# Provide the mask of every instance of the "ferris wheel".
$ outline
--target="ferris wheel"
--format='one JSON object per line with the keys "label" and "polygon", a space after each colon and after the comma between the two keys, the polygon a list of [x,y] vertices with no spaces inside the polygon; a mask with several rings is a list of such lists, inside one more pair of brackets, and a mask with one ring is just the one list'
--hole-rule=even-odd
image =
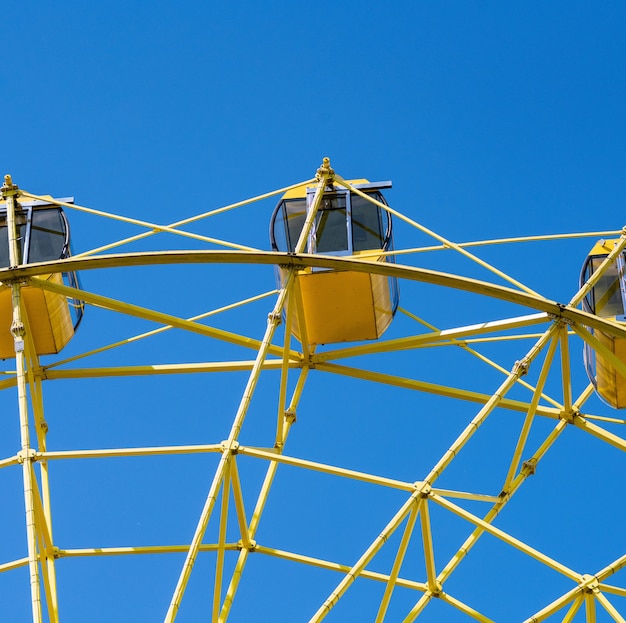
{"label": "ferris wheel", "polygon": [[[620,501],[626,442],[621,408],[626,406],[626,232],[612,231],[453,242],[393,206],[391,183],[341,178],[326,159],[312,179],[164,225],[25,191],[5,176],[0,226],[0,349],[3,359],[0,476],[5,502],[0,570],[0,610],[8,620],[43,621],[115,620],[310,621],[626,621],[626,550]],[[76,223],[96,244],[72,255],[68,228]],[[572,274],[547,275],[556,265],[536,249],[567,257]],[[270,223],[270,242],[259,236],[256,222]]]}

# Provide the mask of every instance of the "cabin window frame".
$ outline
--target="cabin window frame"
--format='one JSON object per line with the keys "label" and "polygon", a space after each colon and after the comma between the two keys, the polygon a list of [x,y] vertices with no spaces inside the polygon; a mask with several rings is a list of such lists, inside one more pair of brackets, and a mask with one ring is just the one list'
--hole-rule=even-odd
{"label": "cabin window frame", "polygon": [[[52,261],[58,259],[63,259],[70,256],[70,238],[69,223],[62,208],[58,204],[37,200],[35,201],[23,202],[17,201],[15,207],[16,223],[20,229],[19,234],[19,265],[23,265],[31,263],[30,259],[31,251],[31,245],[33,230],[33,215],[38,212],[48,210],[54,210],[58,213],[62,225],[63,231],[54,233],[62,233],[63,237],[63,243],[60,256],[46,260],[38,260],[41,261]],[[0,208],[0,230],[5,230],[7,239],[7,250],[8,248],[8,239],[7,210],[6,205]],[[66,203],[73,202],[73,198],[65,198],[61,200]],[[9,267],[9,260],[7,254],[6,266],[1,267]],[[25,219],[23,223],[18,222],[20,218]],[[24,226],[26,227],[22,232],[21,228]]]}
{"label": "cabin window frame", "polygon": [[[621,321],[626,321],[626,251],[618,255],[614,264],[609,266],[601,279],[590,291],[583,300],[583,309],[586,311],[604,318],[615,318]],[[621,301],[621,313],[598,313],[597,304],[598,288],[603,287],[603,294],[607,292],[614,286],[616,281]],[[598,266],[605,260],[608,254],[597,254],[588,256],[581,271],[580,284],[581,288],[596,271]],[[611,284],[607,285],[607,277],[611,280]],[[610,299],[605,306],[611,304]],[[611,276],[614,270],[616,275]],[[597,262],[596,266],[593,265]]]}
{"label": "cabin window frame", "polygon": [[[355,254],[354,233],[353,198],[354,194],[350,189],[341,187],[333,187],[333,191],[326,191],[323,197],[340,197],[345,198],[345,215],[347,248],[330,251],[324,251],[320,254],[334,256],[349,256]],[[375,247],[366,247],[356,252],[378,249],[383,251],[387,250],[392,239],[392,222],[391,215],[378,205],[368,202],[377,213],[379,229],[379,244]],[[377,200],[387,206],[384,196],[379,190],[391,187],[391,182],[357,184],[353,187],[368,194],[378,193]],[[316,240],[317,228],[320,218],[320,213],[325,209],[320,206],[310,233],[307,245],[308,252],[312,254],[318,254]],[[307,215],[311,209],[316,188],[307,188],[306,200],[307,204]],[[384,217],[382,212],[387,212]]]}

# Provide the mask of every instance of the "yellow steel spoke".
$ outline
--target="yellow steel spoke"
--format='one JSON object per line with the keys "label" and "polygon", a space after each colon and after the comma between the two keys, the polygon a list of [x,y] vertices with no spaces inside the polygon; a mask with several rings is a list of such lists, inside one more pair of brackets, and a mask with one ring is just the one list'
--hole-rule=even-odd
{"label": "yellow steel spoke", "polygon": [[[173,229],[229,211],[259,201],[278,195],[283,194],[292,189],[307,185],[315,180],[308,180],[304,182],[295,184],[267,193],[206,212],[172,223],[166,227]],[[149,237],[160,232],[152,230],[144,233],[129,237],[84,253],[78,255],[85,256],[100,252]],[[66,204],[68,208],[74,207],[74,204]],[[47,203],[51,200],[46,199]],[[54,198],[51,202],[55,203]]]}
{"label": "yellow steel spoke", "polygon": [[423,498],[416,502],[410,512],[400,544],[397,551],[389,578],[380,604],[375,623],[383,623],[393,591],[397,583],[402,564],[403,563],[420,507],[426,503]]}
{"label": "yellow steel spoke", "polygon": [[525,619],[523,623],[540,623],[573,601],[578,598],[584,599],[581,594],[581,589],[577,586],[566,593],[527,619]]}
{"label": "yellow steel spoke", "polygon": [[[174,328],[168,325],[130,337],[125,339],[78,355],[61,360],[56,361],[46,366],[47,370],[87,357],[97,354],[159,334]],[[187,321],[194,322],[204,319],[223,312],[231,310],[250,303],[255,302],[272,295],[277,294],[276,289],[226,306],[188,318]]]}
{"label": "yellow steel spoke", "polygon": [[547,323],[550,319],[547,314],[541,313],[520,317],[476,324],[468,326],[445,330],[434,330],[430,333],[384,341],[376,341],[366,345],[326,351],[312,357],[312,362],[319,363],[326,361],[377,353],[394,352],[416,348],[429,344],[443,342],[451,340],[462,340],[471,336],[488,334],[495,332],[522,328]]}
{"label": "yellow steel spoke", "polygon": [[[44,370],[42,374],[49,380],[60,379],[109,377],[156,375],[183,374],[221,372],[231,372],[250,371],[254,365],[254,361],[250,360],[241,360],[243,361],[172,364],[160,364],[96,368],[84,368],[60,370]],[[280,370],[283,365],[282,360],[276,359],[265,360],[262,366],[262,370]],[[300,363],[292,361],[289,367],[298,368],[302,367]]]}
{"label": "yellow steel spoke", "polygon": [[502,488],[503,491],[508,491],[509,486],[516,474],[521,456],[527,440],[537,408],[553,359],[556,349],[558,343],[556,339],[552,339],[548,348],[544,362],[538,379],[537,386],[530,404],[528,412],[525,417],[523,426],[519,436],[510,466]]}
{"label": "yellow steel spoke", "polygon": [[584,595],[586,611],[585,609],[587,623],[596,623],[596,612],[594,595],[588,593]]}
{"label": "yellow steel spoke", "polygon": [[16,465],[20,462],[17,456],[13,456],[5,459],[0,460],[0,468],[8,467]]}
{"label": "yellow steel spoke", "polygon": [[603,592],[610,593],[622,597],[626,597],[626,588],[622,588],[611,585],[606,584],[602,583],[598,586]]}
{"label": "yellow steel spoke", "polygon": [[441,588],[438,584],[437,579],[437,575],[435,566],[434,551],[428,504],[428,500],[426,498],[421,505],[420,514],[424,554],[426,566],[427,584],[430,592],[438,594]]}
{"label": "yellow steel spoke", "polygon": [[57,623],[59,619],[58,605],[56,585],[56,574],[54,562],[55,555],[55,551],[52,540],[48,518],[49,514],[45,511],[37,485],[37,481],[33,469],[32,477],[34,488],[34,505],[37,528],[37,537],[40,562],[48,615],[51,623]]}
{"label": "yellow steel spoke", "polygon": [[579,416],[575,416],[573,419],[573,423],[576,427],[581,429],[606,442],[622,451],[626,451],[626,440],[614,434],[609,432]]}
{"label": "yellow steel spoke", "polygon": [[519,550],[572,580],[580,582],[582,576],[561,563],[549,557],[521,541],[488,523],[442,497],[432,492],[431,498],[443,507],[459,516],[476,525],[481,527],[487,532]]}
{"label": "yellow steel spoke", "polygon": [[[502,341],[514,339],[526,339],[530,338],[539,339],[544,334],[540,333],[535,334],[517,335],[507,335],[488,338],[482,338],[455,340],[451,340],[450,344],[459,346],[472,355],[482,361],[506,375],[509,371],[472,348],[467,345],[471,343],[477,343],[489,341]],[[403,309],[405,314],[432,330],[437,331],[436,327],[415,315]],[[543,393],[540,396],[556,407],[561,408],[558,402]],[[535,387],[526,382],[522,379],[518,379],[518,383],[530,390],[535,393]]]}
{"label": "yellow steel spoke", "polygon": [[[58,551],[59,558],[74,558],[106,556],[166,554],[171,553],[178,554],[187,552],[189,548],[189,544],[179,545],[160,545],[144,546],[122,547],[96,547],[92,548],[60,549]],[[202,543],[197,551],[204,552],[216,552],[218,548],[218,543]],[[223,548],[227,551],[237,551],[240,546],[236,543],[225,543]]]}
{"label": "yellow steel spoke", "polygon": [[291,336],[291,330],[294,313],[293,288],[287,305],[287,309],[284,336],[284,352],[282,361],[277,414],[277,424],[275,442],[276,447],[282,447],[284,443],[283,432],[284,415],[286,408],[287,390],[288,376],[290,364],[289,355]]}
{"label": "yellow steel spoke", "polygon": [[616,623],[626,623],[625,619],[624,619],[603,593],[598,591],[593,593],[597,601],[601,604],[604,609],[611,617]]}
{"label": "yellow steel spoke", "polygon": [[594,575],[600,583],[601,582],[626,567],[626,553],[604,568]]}
{"label": "yellow steel spoke", "polygon": [[462,247],[398,212],[387,205],[374,199],[343,180],[337,179],[338,183],[375,205],[399,218],[410,225],[437,240],[445,246],[455,250],[469,259],[508,282],[514,285],[524,292],[538,296],[538,294],[520,282],[469,252]]}
{"label": "yellow steel spoke", "polygon": [[6,563],[0,565],[0,573],[28,566],[29,562],[28,557],[16,560]]}
{"label": "yellow steel spoke", "polygon": [[374,540],[355,564],[348,572],[343,579],[331,593],[310,620],[309,623],[318,623],[324,619],[350,586],[398,527],[410,512],[414,504],[421,494],[417,490],[403,505],[389,522],[378,537]]}
{"label": "yellow steel spoke", "polygon": [[[338,572],[344,574],[350,572],[351,566],[328,561],[312,557],[267,547],[258,544],[255,551],[261,554],[268,554],[288,561],[297,562],[323,569]],[[398,577],[395,583],[396,587],[406,588],[423,592],[427,590],[426,584],[404,578]],[[360,577],[388,584],[391,576],[385,574],[364,569],[360,574]]]}
{"label": "yellow steel spoke", "polygon": [[140,456],[150,456],[207,453],[213,453],[222,452],[223,449],[221,444],[206,444],[202,445],[169,446],[105,449],[77,450],[63,451],[52,451],[40,452],[35,455],[38,460],[78,459],[123,457]]}
{"label": "yellow steel spoke", "polygon": [[251,546],[251,540],[249,534],[243,495],[238,471],[237,462],[234,456],[230,463],[230,470],[232,490],[235,503],[236,513],[240,531],[242,544],[244,548],[249,549]]}
{"label": "yellow steel spoke", "polygon": [[408,491],[414,490],[416,484],[357,471],[333,466],[326,463],[321,463],[303,459],[292,457],[258,448],[254,448],[246,446],[239,446],[238,450],[238,454],[264,459],[278,463],[299,467],[323,473],[330,475],[334,475],[357,480],[368,483],[381,485],[392,488]]}
{"label": "yellow steel spoke", "polygon": [[212,618],[213,623],[217,622],[220,607],[222,588],[222,579],[225,549],[226,535],[228,520],[228,511],[230,492],[230,469],[234,459],[233,455],[229,455],[228,460],[225,466],[222,484],[222,503],[220,517],[217,554],[215,572],[213,601]]}
{"label": "yellow steel spoke", "polygon": [[[592,383],[589,383],[579,396],[574,402],[573,409],[580,411],[589,398],[594,395],[595,389]],[[589,416],[588,413],[586,417],[597,417],[595,416]],[[626,424],[626,419],[622,421]]]}
{"label": "yellow steel spoke", "polygon": [[293,297],[296,307],[296,311],[300,336],[300,340],[302,347],[304,360],[309,361],[312,353],[309,349],[308,337],[301,292],[300,281],[296,279],[294,286]]}
{"label": "yellow steel spoke", "polygon": [[488,618],[459,600],[444,592],[440,592],[438,596],[441,600],[453,606],[465,614],[482,623],[495,623],[492,619]]}
{"label": "yellow steel spoke", "polygon": [[[150,222],[123,216],[74,204],[64,202],[57,200],[51,201],[57,205],[78,211],[122,222],[147,228],[153,233],[168,233],[192,239],[210,243],[234,249],[248,251],[254,251],[254,248],[188,232],[168,226],[155,224]],[[124,242],[118,241],[119,242],[95,249],[90,251],[89,254],[119,246]],[[34,195],[22,190],[22,195],[32,199],[46,201],[50,202],[50,200],[40,196]]]}
{"label": "yellow steel spoke", "polygon": [[[608,230],[610,231],[590,232],[586,232],[567,234],[550,234],[530,236],[490,239],[474,241],[459,242],[455,243],[460,247],[467,248],[499,245],[516,243],[539,242],[562,240],[570,240],[586,238],[604,239],[617,237],[622,234],[622,230]],[[390,256],[394,255],[398,256],[436,251],[449,250],[449,246],[442,244],[440,245],[423,246],[411,248],[405,248],[382,253],[376,250],[375,256],[379,257],[382,255]],[[362,252],[361,256],[365,256],[370,254]]]}
{"label": "yellow steel spoke", "polygon": [[584,602],[584,595],[580,594],[574,601],[563,619],[561,623],[571,623],[578,612],[580,608]]}
{"label": "yellow steel spoke", "polygon": [[569,350],[569,346],[567,326],[565,325],[559,327],[560,350],[561,356],[561,367],[563,394],[563,409],[565,414],[568,415],[572,413],[572,393],[571,376]]}
{"label": "yellow steel spoke", "polygon": [[[249,338],[163,313],[106,297],[37,278],[32,278],[30,283],[45,290],[58,293],[73,298],[110,310],[177,328],[245,347],[259,350],[261,343],[253,338]],[[282,349],[269,345],[269,352],[276,355],[282,355]],[[292,356],[297,357],[297,353],[292,353]]]}
{"label": "yellow steel spoke", "polygon": [[432,598],[434,593],[428,591],[423,595],[422,595],[415,605],[408,614],[403,620],[402,623],[412,623],[421,613],[426,607]]}
{"label": "yellow steel spoke", "polygon": [[[315,365],[317,370],[323,371],[364,380],[412,390],[419,391],[461,400],[484,404],[492,399],[492,395],[446,386],[381,373],[328,363]],[[498,401],[498,407],[516,411],[527,412],[530,405],[525,402],[503,398]],[[551,407],[537,406],[537,414],[551,418],[558,418],[562,410]]]}

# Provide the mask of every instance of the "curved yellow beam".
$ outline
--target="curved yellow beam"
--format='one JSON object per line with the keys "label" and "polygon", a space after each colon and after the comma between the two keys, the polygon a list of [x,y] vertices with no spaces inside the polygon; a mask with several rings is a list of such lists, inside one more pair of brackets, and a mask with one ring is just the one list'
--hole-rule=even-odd
{"label": "curved yellow beam", "polygon": [[69,258],[52,262],[43,262],[21,267],[0,269],[0,283],[16,279],[22,280],[54,272],[78,271],[135,266],[152,266],[172,264],[244,264],[277,265],[296,270],[312,267],[377,274],[460,290],[514,303],[599,330],[607,334],[626,339],[626,328],[616,322],[600,318],[569,305],[508,287],[457,275],[422,268],[351,258],[339,258],[330,256],[259,251],[250,252],[205,250],[207,251],[165,251],[106,255],[89,258]]}

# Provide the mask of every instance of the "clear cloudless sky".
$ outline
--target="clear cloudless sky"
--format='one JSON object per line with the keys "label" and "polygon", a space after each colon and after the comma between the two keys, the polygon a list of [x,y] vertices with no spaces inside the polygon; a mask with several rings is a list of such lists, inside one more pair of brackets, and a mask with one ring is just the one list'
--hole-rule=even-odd
{"label": "clear cloudless sky", "polygon": [[[2,6],[1,171],[30,192],[75,198],[78,204],[158,223],[168,223],[313,177],[324,155],[343,177],[394,181],[387,197],[393,208],[453,241],[542,234],[618,230],[626,223],[626,5],[622,2],[373,1],[297,2],[284,0],[48,2],[36,0]],[[412,482],[424,477],[480,407],[312,371],[286,453]],[[55,543],[62,548],[189,543],[217,463],[216,456],[195,456],[55,462],[51,467]],[[217,442],[226,438],[247,378],[244,374],[50,381],[44,384],[51,450]],[[625,553],[624,453],[582,432],[570,429],[495,524],[578,572],[592,574]],[[257,538],[264,545],[352,565],[405,501],[406,494],[286,467],[280,472]],[[61,621],[162,621],[183,563],[182,555],[58,560]],[[86,289],[165,312],[191,316],[274,288],[271,268],[164,268],[87,272],[80,277]],[[523,620],[575,586],[571,581],[492,537],[485,537],[444,588],[498,623]],[[340,580],[341,574],[253,555],[233,608],[231,621],[307,621]],[[595,238],[584,240],[489,247],[475,252],[550,299],[567,302],[576,291],[581,263]],[[497,495],[523,416],[499,410],[441,481],[442,487]],[[504,376],[463,353],[433,349],[350,364],[492,394]],[[250,359],[254,353],[172,333],[78,363],[86,367]],[[441,329],[528,313],[520,307],[403,283],[402,305]],[[0,565],[27,555],[20,470],[11,466],[0,473]],[[194,231],[268,250],[267,225],[275,200],[197,225]],[[81,329],[59,359],[147,330],[155,326],[88,307]],[[242,431],[242,444],[272,446],[276,417],[277,375],[261,382]],[[215,558],[200,556],[178,617],[182,621],[209,620]],[[360,579],[328,617],[329,621],[373,621],[384,585]],[[75,254],[142,230],[70,212]],[[0,621],[30,621],[28,572],[23,568],[0,573]],[[469,532],[470,525],[437,508],[432,513],[437,567],[442,568]],[[218,327],[261,338],[272,298],[215,320]],[[15,393],[0,396],[0,458],[14,455],[20,446]],[[494,278],[448,253],[412,255],[398,261],[488,279]],[[532,347],[528,340],[481,350],[508,369]],[[248,514],[260,485],[264,463],[240,461]],[[215,248],[188,240],[160,235],[126,249]],[[420,581],[425,579],[418,529],[401,575]],[[423,621],[470,621],[468,617],[436,599],[424,612]],[[398,588],[387,620],[400,622],[418,598],[412,590]],[[431,244],[427,237],[396,221],[396,248]],[[423,329],[399,317],[388,334],[397,338]],[[530,437],[533,450],[555,424],[541,419]],[[388,574],[395,550],[376,559],[371,568]],[[587,382],[581,365],[573,364],[575,395]],[[616,415],[596,398],[590,399],[589,412]],[[212,520],[205,541],[216,542],[216,522]],[[626,616],[626,599],[612,596],[613,603]],[[548,384],[558,399],[558,368]],[[572,362],[580,359],[581,344],[573,343]],[[480,516],[487,510],[477,503],[466,506]]]}

